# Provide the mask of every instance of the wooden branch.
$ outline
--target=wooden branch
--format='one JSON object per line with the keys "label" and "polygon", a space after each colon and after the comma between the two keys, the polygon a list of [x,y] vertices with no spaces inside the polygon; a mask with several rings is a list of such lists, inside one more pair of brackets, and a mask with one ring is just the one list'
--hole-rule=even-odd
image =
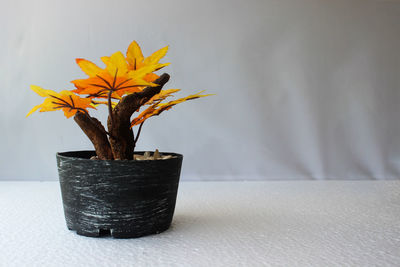
{"label": "wooden branch", "polygon": [[114,110],[118,115],[124,117],[124,118],[128,117],[130,118],[134,112],[138,110],[138,109],[155,95],[159,93],[164,85],[169,81],[170,75],[164,72],[158,79],[153,82],[159,86],[151,87],[147,87],[140,92],[139,92],[125,96],[116,107]]}
{"label": "wooden branch", "polygon": [[77,112],[74,118],[75,121],[89,138],[95,147],[96,153],[99,159],[105,160],[109,160],[113,159],[113,157],[110,144],[108,140],[106,132],[101,122],[96,119],[85,113]]}
{"label": "wooden branch", "polygon": [[134,138],[132,129],[130,127],[131,123],[130,119],[133,113],[154,96],[160,92],[162,88],[168,81],[170,77],[167,73],[163,73],[158,79],[153,82],[159,85],[158,86],[152,87],[147,87],[140,92],[134,93],[123,97],[117,106],[112,111],[112,120],[110,115],[107,123],[110,135],[110,144],[114,159],[133,159],[134,145]]}

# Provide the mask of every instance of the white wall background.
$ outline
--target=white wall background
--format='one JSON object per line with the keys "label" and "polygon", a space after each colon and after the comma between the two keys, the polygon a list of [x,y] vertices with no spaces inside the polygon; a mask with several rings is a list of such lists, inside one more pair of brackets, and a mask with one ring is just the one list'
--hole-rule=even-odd
{"label": "white wall background", "polygon": [[[91,149],[91,144],[72,119],[66,120],[61,112],[37,113],[26,119],[25,114],[43,100],[29,89],[30,83],[56,90],[71,89],[70,80],[85,77],[73,60],[80,56],[100,64],[99,57],[119,50],[124,51],[132,40],[137,40],[148,54],[166,45],[170,45],[170,51],[165,61],[173,64],[165,69],[172,77],[168,88],[183,88],[182,96],[205,89],[216,96],[182,104],[167,112],[146,122],[138,150],[156,149],[180,152],[185,155],[182,179],[391,179],[400,177],[400,1],[305,0],[221,1],[201,0],[140,1],[70,0],[0,0],[0,91],[1,95],[0,130],[0,180],[44,180],[57,179],[55,156],[56,151]],[[104,110],[98,113],[102,119],[107,114]]]}

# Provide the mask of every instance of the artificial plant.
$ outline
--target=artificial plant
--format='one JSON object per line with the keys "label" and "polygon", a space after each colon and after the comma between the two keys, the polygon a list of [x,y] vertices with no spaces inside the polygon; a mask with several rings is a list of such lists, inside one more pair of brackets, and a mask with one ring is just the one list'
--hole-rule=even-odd
{"label": "artificial plant", "polygon": [[[90,61],[79,58],[75,61],[88,78],[71,81],[76,89],[57,92],[32,85],[31,89],[39,95],[46,98],[43,103],[34,107],[27,115],[28,116],[37,110],[41,112],[62,110],[67,118],[74,116],[75,121],[92,142],[98,158],[104,160],[131,160],[144,122],[149,118],[157,115],[177,104],[185,101],[207,96],[199,93],[167,102],[165,100],[181,89],[175,89],[161,90],[168,81],[170,77],[166,72],[159,77],[155,72],[170,64],[158,62],[167,54],[168,46],[158,50],[148,57],[144,57],[138,44],[134,40],[129,46],[125,55],[119,51],[108,57],[100,57],[105,66],[103,69]],[[90,116],[88,109],[95,109],[100,105],[106,105],[108,109],[107,130],[97,118]],[[131,119],[133,113],[139,112],[142,107],[145,107],[137,116]],[[136,135],[132,129],[137,128]]]}

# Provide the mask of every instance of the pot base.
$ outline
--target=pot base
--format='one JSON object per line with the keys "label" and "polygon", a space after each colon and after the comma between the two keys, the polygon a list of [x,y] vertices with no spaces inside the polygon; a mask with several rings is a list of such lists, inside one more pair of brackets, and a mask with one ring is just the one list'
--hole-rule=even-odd
{"label": "pot base", "polygon": [[140,233],[135,231],[131,231],[128,229],[116,229],[118,228],[110,229],[75,229],[68,227],[69,230],[74,231],[79,235],[89,237],[105,237],[110,236],[114,238],[137,238],[149,235],[158,234],[163,232],[169,229],[170,225],[170,224],[164,227],[154,231],[145,233],[144,232]]}
{"label": "pot base", "polygon": [[89,160],[95,153],[91,151],[78,151],[74,152],[57,153],[57,160],[65,217],[68,229],[75,231],[80,235],[94,237],[99,237],[107,235],[117,238],[131,238],[160,233],[168,229],[171,224],[175,206],[182,160],[182,155],[171,153],[162,153],[174,156],[170,159],[147,161],[127,161]]}

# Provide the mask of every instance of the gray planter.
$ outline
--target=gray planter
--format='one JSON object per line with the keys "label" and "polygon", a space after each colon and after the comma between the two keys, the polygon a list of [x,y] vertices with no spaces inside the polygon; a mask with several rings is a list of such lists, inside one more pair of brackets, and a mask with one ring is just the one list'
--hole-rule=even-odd
{"label": "gray planter", "polygon": [[110,235],[116,238],[127,238],[138,237],[162,232],[169,228],[174,212],[183,156],[175,153],[161,153],[165,155],[173,155],[173,158],[162,160],[144,161],[122,160],[113,161],[105,160],[89,160],[95,155],[95,151],[73,151],[57,153],[57,162],[65,217],[68,229],[74,230],[80,235],[95,237],[105,235]]}

